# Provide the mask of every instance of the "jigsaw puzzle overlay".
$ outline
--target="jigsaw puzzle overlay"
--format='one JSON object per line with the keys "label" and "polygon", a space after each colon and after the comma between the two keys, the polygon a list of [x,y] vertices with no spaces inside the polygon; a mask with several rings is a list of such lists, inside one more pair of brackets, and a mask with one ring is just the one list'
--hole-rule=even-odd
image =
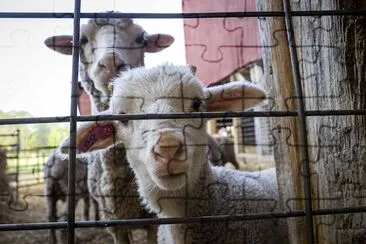
{"label": "jigsaw puzzle overlay", "polygon": [[[99,221],[183,217],[184,225],[143,225],[76,228],[76,243],[154,243],[158,241],[188,243],[269,243],[296,243],[308,238],[306,213],[310,203],[313,211],[312,222],[315,243],[365,243],[365,237],[365,165],[366,159],[365,116],[366,86],[364,82],[365,16],[293,16],[293,27],[299,77],[294,76],[289,44],[284,17],[235,17],[182,19],[187,67],[167,64],[160,68],[155,65],[140,73],[136,70],[145,64],[145,57],[164,55],[181,42],[166,29],[152,32],[137,20],[94,18],[84,22],[81,28],[78,103],[78,114],[83,115],[113,114],[118,115],[176,113],[227,112],[224,116],[208,119],[203,115],[193,118],[134,120],[123,118],[117,121],[78,122],[75,169],[75,221]],[[7,224],[67,221],[68,180],[70,143],[67,126],[61,123],[43,125],[0,125],[0,243],[67,243],[67,229],[47,230],[3,231]],[[19,93],[35,92],[31,102],[54,107],[58,112],[58,103],[70,103],[70,94],[60,99],[54,90],[70,90],[72,39],[71,32],[55,31],[64,28],[62,23],[72,24],[70,19],[59,19],[60,23],[39,42],[39,38],[24,25],[7,28],[0,49],[11,56],[15,49],[36,49],[47,54],[24,59],[39,75],[40,85],[51,86],[53,77],[44,70],[65,64],[69,67],[62,86],[50,87],[56,98],[45,102],[35,83],[19,72],[14,72],[4,87],[5,92],[17,91],[12,100],[21,100]],[[222,12],[283,11],[282,7],[252,0],[223,2],[183,0],[183,12]],[[363,8],[343,2],[337,8],[324,1],[309,3],[303,0],[290,1],[292,11]],[[305,119],[298,118],[299,99],[304,102]],[[16,74],[25,79],[23,87],[16,84]],[[296,79],[301,83],[302,95],[296,93]],[[9,117],[33,117],[28,112]],[[8,62],[14,66],[21,57],[14,57]],[[114,2],[111,11],[122,11]],[[302,135],[301,122],[305,122],[305,135]],[[233,112],[247,112],[232,118]],[[282,214],[289,218],[276,218],[276,214]],[[168,62],[176,63],[173,54]],[[46,137],[54,130],[55,137]],[[8,23],[0,19],[0,25]]]}

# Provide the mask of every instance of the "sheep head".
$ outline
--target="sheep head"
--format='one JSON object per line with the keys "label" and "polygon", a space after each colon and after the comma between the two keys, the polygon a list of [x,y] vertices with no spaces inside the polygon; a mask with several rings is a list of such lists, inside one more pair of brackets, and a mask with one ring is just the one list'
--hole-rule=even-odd
{"label": "sheep head", "polygon": [[[84,88],[94,97],[100,96],[108,97],[112,94],[108,87],[109,83],[122,71],[135,67],[144,66],[144,52],[158,52],[170,46],[175,41],[172,36],[165,34],[159,34],[149,35],[138,25],[133,22],[133,20],[126,18],[121,19],[107,18],[97,18],[95,19],[90,19],[87,24],[81,26],[80,39],[80,74]],[[71,55],[73,46],[71,34],[61,36],[51,36],[45,40],[45,45],[51,49],[62,54]],[[104,108],[97,108],[99,112]]]}
{"label": "sheep head", "polygon": [[[127,152],[127,157],[138,179],[149,179],[162,190],[174,190],[182,188],[189,182],[194,184],[200,172],[201,168],[207,160],[207,154],[208,148],[206,130],[206,120],[202,118],[187,118],[183,119],[162,119],[152,120],[108,121],[88,124],[78,131],[78,148],[83,151],[93,150],[97,147],[105,147],[117,141],[121,141],[125,145]],[[242,111],[257,104],[265,98],[264,91],[248,82],[235,82],[224,85],[208,88],[203,87],[198,79],[192,72],[189,67],[165,64],[151,69],[141,68],[132,69],[124,73],[114,81],[113,95],[108,113],[115,114],[134,114],[147,113],[151,114],[204,112],[209,111]]]}

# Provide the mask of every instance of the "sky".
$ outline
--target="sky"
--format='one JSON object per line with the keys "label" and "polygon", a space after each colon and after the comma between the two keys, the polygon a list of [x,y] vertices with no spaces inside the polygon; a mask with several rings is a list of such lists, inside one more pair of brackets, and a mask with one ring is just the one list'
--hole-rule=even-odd
{"label": "sky", "polygon": [[[67,116],[70,112],[71,76],[71,57],[54,52],[46,47],[43,42],[48,36],[67,34],[72,34],[72,19],[0,19],[0,69],[1,73],[0,90],[0,111],[28,111],[33,117],[54,116]],[[145,66],[149,67],[167,61],[177,64],[185,64],[183,21],[179,19],[136,19],[135,22],[141,25],[149,34],[164,33],[171,35],[176,39],[172,46],[159,53],[145,55]],[[81,12],[99,12],[109,10],[132,13],[181,13],[181,0],[135,0],[131,1],[123,0],[82,0],[81,7]],[[0,12],[73,12],[73,0],[0,0]],[[85,24],[86,19],[80,21]]]}

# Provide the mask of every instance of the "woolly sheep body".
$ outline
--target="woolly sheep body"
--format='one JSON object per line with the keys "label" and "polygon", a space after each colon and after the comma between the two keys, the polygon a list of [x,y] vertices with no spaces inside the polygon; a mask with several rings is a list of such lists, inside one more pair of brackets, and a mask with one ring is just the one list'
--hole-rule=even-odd
{"label": "woolly sheep body", "polygon": [[[117,144],[103,150],[99,150],[95,152],[85,154],[77,155],[78,161],[84,162],[82,171],[78,162],[76,165],[76,180],[83,176],[82,186],[85,186],[89,193],[97,203],[102,219],[109,220],[132,218],[151,217],[144,209],[141,205],[138,193],[134,175],[128,164],[123,144]],[[126,243],[144,244],[147,243],[155,243],[157,230],[156,226],[149,226],[145,228],[122,228],[117,226],[107,228],[108,232],[113,236],[114,242],[119,244]],[[62,158],[66,156],[70,147],[69,142],[69,137],[61,143],[55,154],[57,158]],[[48,167],[56,172],[62,171],[54,167]],[[62,187],[67,190],[67,184]],[[54,176],[49,178],[51,179],[58,177]],[[86,175],[82,174],[85,172],[89,173]],[[60,177],[65,174],[60,173]],[[82,184],[77,184],[77,187]]]}
{"label": "woolly sheep body", "polygon": [[[91,123],[80,129],[78,134],[79,140],[78,148],[94,149],[87,144],[83,144],[91,133],[101,125],[112,126],[117,133],[115,137],[125,145],[128,160],[136,176],[139,193],[145,205],[160,217],[180,217],[210,215],[245,214],[250,213],[271,212],[278,209],[277,202],[277,183],[274,169],[258,172],[248,173],[212,166],[207,159],[208,145],[204,119],[198,118],[176,120],[137,120],[121,122],[105,122]],[[254,106],[264,98],[264,91],[252,85],[244,82],[209,88],[204,88],[189,68],[165,64],[151,69],[139,68],[126,72],[114,81],[114,89],[109,112],[113,114],[128,113],[166,113],[212,111],[242,110]],[[288,243],[284,220],[269,219],[251,221],[203,223],[189,224],[165,225],[159,226],[158,243],[243,243]],[[98,145],[110,145],[110,140],[98,138]]]}
{"label": "woolly sheep body", "polygon": [[[92,110],[94,114],[108,109],[108,103],[112,92],[108,89],[108,84],[113,80],[113,76],[128,69],[130,67],[144,66],[144,52],[157,52],[164,49],[173,43],[174,38],[168,35],[164,34],[147,35],[145,31],[139,26],[133,23],[132,19],[107,19],[99,18],[97,19],[91,19],[86,25],[82,26],[81,33],[80,65],[79,70],[82,85],[91,99]],[[72,42],[72,36],[52,36],[45,41],[45,44],[52,49],[63,54],[71,54]],[[114,57],[111,62],[114,69],[108,72],[103,67],[102,70],[100,61],[106,62],[110,57]],[[103,173],[91,168],[88,174],[88,178],[97,178]],[[115,219],[125,216],[121,213],[116,215],[108,214],[108,219]],[[126,45],[138,39],[141,38],[144,43],[134,43],[132,47]],[[114,175],[109,175],[109,177],[117,177],[108,179],[111,182],[116,182],[121,178]],[[213,152],[218,152],[218,145],[212,142],[212,148]],[[225,163],[221,160],[221,156],[214,161],[218,165],[222,165]],[[91,191],[96,187],[89,184],[89,191]],[[99,186],[100,192],[103,192],[102,188],[108,186],[103,184],[103,187]],[[84,36],[88,40],[87,44],[83,43]],[[94,163],[90,158],[88,164],[91,165]],[[124,204],[115,201],[115,205]],[[110,53],[115,53],[106,58]],[[129,214],[128,208],[125,213]],[[121,63],[126,65],[120,67]],[[91,52],[91,50],[96,50],[96,52]],[[118,227],[114,229],[117,232]],[[102,35],[107,36],[105,39]],[[115,238],[117,234],[113,234]],[[119,200],[124,202],[124,199]],[[95,195],[92,194],[95,199]]]}
{"label": "woolly sheep body", "polygon": [[[97,200],[103,220],[111,220],[133,218],[150,217],[141,205],[138,193],[134,175],[130,168],[126,159],[125,147],[121,144],[108,148],[98,153],[92,153],[87,155],[89,163],[88,166],[88,187],[91,195]],[[129,229],[118,227],[109,227],[108,230],[114,238],[115,243],[156,243],[156,226],[150,226],[145,229],[138,228],[132,229],[130,235],[128,233]]]}
{"label": "woolly sheep body", "polygon": [[10,188],[9,187],[9,180],[8,176],[6,172],[7,164],[7,158],[6,151],[1,149],[0,150],[0,192],[4,194],[5,193],[9,193]]}
{"label": "woolly sheep body", "polygon": [[[272,212],[278,208],[277,203],[277,188],[274,186],[276,174],[274,169],[270,169],[260,172],[247,173],[214,166],[203,169],[199,181],[194,183],[195,187],[189,190],[189,197],[185,202],[185,206],[183,211],[178,211],[180,215],[175,217],[196,216],[229,215],[251,214],[254,213]],[[159,243],[267,243],[288,243],[286,226],[283,220],[276,220],[268,219],[266,220],[228,221],[216,222],[208,222],[189,224],[180,227],[174,226],[163,226],[159,228]],[[165,204],[160,200],[160,207],[150,205],[153,211],[162,212],[158,217],[172,217],[164,215],[164,210]],[[170,198],[170,194],[158,194],[158,199],[166,199]],[[179,194],[175,193],[175,198],[185,197],[185,189]],[[171,206],[176,200],[169,199],[165,206]]]}
{"label": "woolly sheep body", "polygon": [[[81,79],[81,84],[90,98],[93,113],[101,112],[107,109],[111,94],[108,85],[119,72],[127,70],[132,67],[144,66],[144,52],[158,52],[170,46],[175,39],[169,35],[163,34],[157,34],[149,35],[144,31],[142,27],[134,23],[132,19],[125,18],[121,19],[109,18],[97,18],[91,19],[87,23],[81,27],[81,43],[79,72]],[[131,175],[132,171],[127,168],[123,168],[126,176],[110,174],[102,171],[102,165],[99,153],[104,154],[101,151],[86,158],[88,167],[76,167],[76,175],[83,175],[89,179],[88,183],[89,191],[99,190],[98,197],[94,193],[93,197],[102,205],[103,218],[112,219],[118,219],[135,212],[136,209],[141,212],[142,208],[135,200],[134,205],[130,205],[118,211],[114,210],[115,206],[121,206],[128,203],[133,204],[124,198],[116,199],[112,197],[107,198],[106,202],[101,201],[100,195],[113,190],[106,182],[119,182],[122,176],[126,178]],[[62,54],[72,55],[72,35],[65,35],[63,36],[51,36],[45,40],[45,45],[53,50]],[[125,243],[127,238],[125,232],[126,228],[117,227],[109,229],[117,243]],[[59,159],[55,159],[53,171],[63,172],[61,178],[66,178],[68,170],[68,164],[64,163],[61,167],[56,163],[66,160],[62,154]],[[58,200],[56,191],[60,188],[53,188],[50,186],[55,184],[55,179],[50,179],[46,191],[49,196],[50,201]],[[103,175],[104,182],[97,181],[99,185],[93,184],[91,179],[98,179]],[[116,167],[115,171],[120,172],[121,168]],[[59,157],[58,155],[53,155],[53,159]],[[94,164],[97,168],[93,168],[89,166]],[[136,187],[132,183],[129,187]],[[55,195],[57,199],[50,199]],[[133,243],[141,243],[138,240]],[[115,187],[121,189],[120,185]],[[112,165],[113,161],[108,163]],[[117,152],[119,148],[115,148]],[[113,172],[112,168],[109,172]],[[53,221],[54,217],[50,217]]]}
{"label": "woolly sheep body", "polygon": [[[46,203],[48,214],[48,220],[52,222],[57,220],[60,218],[57,214],[57,201],[60,200],[66,203],[68,192],[68,169],[69,161],[67,157],[59,156],[53,152],[46,162],[44,170]],[[87,221],[89,218],[89,207],[90,201],[87,183],[87,161],[80,158],[77,158],[75,165],[75,207],[80,199],[84,199],[84,209],[83,216]],[[50,232],[50,237],[51,243],[64,242],[66,241],[66,232],[61,231],[57,238],[54,228]],[[98,204],[91,198],[95,211],[95,215],[96,219],[99,219]],[[66,220],[67,214],[67,207],[61,215],[62,219]]]}
{"label": "woolly sheep body", "polygon": [[214,166],[221,166],[226,164],[227,163],[231,163],[234,167],[235,169],[239,169],[239,163],[237,162],[234,148],[234,144],[233,140],[226,136],[218,135],[219,134],[214,134],[208,138],[208,142],[210,146],[214,145],[211,149],[210,147],[210,152],[211,158],[209,158],[211,162]]}

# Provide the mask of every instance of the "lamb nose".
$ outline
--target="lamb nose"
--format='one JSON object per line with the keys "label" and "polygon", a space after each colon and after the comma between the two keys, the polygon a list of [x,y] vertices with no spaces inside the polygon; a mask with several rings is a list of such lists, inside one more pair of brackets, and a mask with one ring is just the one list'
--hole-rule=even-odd
{"label": "lamb nose", "polygon": [[161,141],[155,145],[153,149],[153,152],[158,159],[160,158],[161,159],[165,162],[168,162],[172,160],[173,159],[177,159],[182,154],[183,150],[183,146],[181,142],[177,141],[168,141],[170,142],[165,141]]}

